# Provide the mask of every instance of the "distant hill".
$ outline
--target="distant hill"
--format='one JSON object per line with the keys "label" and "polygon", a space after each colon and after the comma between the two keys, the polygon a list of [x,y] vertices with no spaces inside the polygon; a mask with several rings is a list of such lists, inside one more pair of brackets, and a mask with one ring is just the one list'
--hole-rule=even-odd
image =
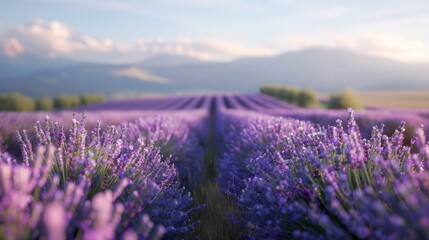
{"label": "distant hill", "polygon": [[33,74],[39,71],[62,68],[69,66],[75,65],[78,63],[72,60],[60,59],[56,59],[44,58],[29,54],[22,55],[14,57],[8,57],[0,53],[0,81],[13,79],[20,78]]}
{"label": "distant hill", "polygon": [[67,93],[101,92],[107,94],[132,92],[165,93],[203,91],[221,91],[256,92],[261,84],[274,84],[295,85],[301,87],[309,87],[319,91],[336,91],[349,87],[360,90],[429,89],[429,64],[409,64],[382,58],[363,55],[344,50],[324,48],[313,48],[300,51],[291,52],[271,57],[246,58],[228,62],[206,62],[191,58],[166,55],[162,55],[133,64],[119,65],[80,63],[76,63],[69,61],[47,62],[41,61],[31,68],[31,59],[21,59],[23,64],[10,67],[10,63],[0,60],[0,70],[8,67],[7,74],[0,73],[0,88],[4,91],[19,91],[31,96],[52,95]]}
{"label": "distant hill", "polygon": [[0,93],[9,92],[20,92],[26,95],[35,97],[46,96],[55,96],[61,94],[76,94],[97,92],[109,95],[120,93],[136,93],[140,92],[153,93],[171,93],[175,92],[175,87],[173,87],[170,80],[150,73],[147,69],[161,66],[168,67],[179,66],[185,64],[202,62],[200,60],[187,57],[168,55],[161,55],[133,64],[106,64],[84,63],[75,62],[61,59],[47,59],[41,58],[31,55],[25,55],[14,58],[10,58],[0,55]]}
{"label": "distant hill", "polygon": [[[24,78],[1,82],[1,88],[9,92],[17,91],[29,96],[39,97],[40,96],[55,96],[61,94],[77,94],[98,92],[108,95],[112,95],[116,93],[144,91],[149,93],[166,92],[170,92],[167,87],[168,83],[161,82],[148,81],[118,73],[125,72],[128,70],[128,66],[89,64],[81,64],[69,67],[52,70],[42,71]],[[157,77],[148,74],[150,78]]]}
{"label": "distant hill", "polygon": [[356,54],[350,51],[334,49],[315,48],[287,53],[271,57],[247,58],[225,63],[215,63],[197,64],[166,68],[153,69],[154,73],[163,77],[169,78],[186,85],[203,84],[208,88],[219,89],[227,89],[235,91],[257,91],[259,85],[272,83],[294,85],[301,87],[310,87],[320,91],[334,91],[341,90],[346,87],[351,87],[359,90],[392,89],[415,89],[424,88],[429,89],[429,64],[409,64],[382,58]]}

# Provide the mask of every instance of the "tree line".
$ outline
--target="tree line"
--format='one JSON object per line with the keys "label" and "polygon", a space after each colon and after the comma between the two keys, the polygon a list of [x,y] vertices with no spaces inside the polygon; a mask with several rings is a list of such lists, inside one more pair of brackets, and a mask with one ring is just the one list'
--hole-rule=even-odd
{"label": "tree line", "polygon": [[76,107],[83,105],[93,104],[102,102],[105,100],[105,96],[101,94],[96,93],[79,95],[60,95],[56,97],[51,98],[45,97],[35,99],[18,93],[12,93],[4,95],[0,95],[0,111],[44,111],[66,109]]}
{"label": "tree line", "polygon": [[[290,86],[266,85],[260,87],[260,93],[262,93],[284,101],[301,107],[310,108],[321,106],[321,104],[317,94],[314,90],[310,89],[301,89],[296,87]],[[327,108],[332,109],[340,109],[349,108],[358,109],[362,108],[359,98],[351,89],[347,89],[342,92],[337,94],[330,95],[328,100],[325,104]]]}

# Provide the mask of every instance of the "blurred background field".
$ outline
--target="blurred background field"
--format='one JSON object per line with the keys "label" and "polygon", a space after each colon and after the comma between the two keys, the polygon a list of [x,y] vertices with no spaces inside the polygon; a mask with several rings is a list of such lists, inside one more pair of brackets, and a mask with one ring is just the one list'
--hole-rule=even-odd
{"label": "blurred background field", "polygon": [[425,90],[420,90],[408,91],[404,90],[404,91],[397,90],[395,91],[382,91],[360,92],[358,93],[363,105],[369,107],[375,107],[398,108],[429,108],[429,91]]}

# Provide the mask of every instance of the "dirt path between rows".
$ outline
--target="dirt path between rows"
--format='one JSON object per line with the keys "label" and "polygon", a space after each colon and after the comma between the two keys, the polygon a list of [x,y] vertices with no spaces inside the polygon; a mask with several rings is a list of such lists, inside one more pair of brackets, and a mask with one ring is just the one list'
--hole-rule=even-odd
{"label": "dirt path between rows", "polygon": [[239,228],[229,220],[228,215],[235,212],[235,208],[233,202],[222,192],[217,184],[216,179],[217,174],[216,169],[216,161],[219,153],[219,147],[217,142],[218,138],[218,132],[216,128],[217,112],[216,99],[212,98],[208,120],[210,129],[206,145],[206,150],[203,162],[203,170],[200,184],[194,191],[194,197],[198,203],[202,203],[207,206],[201,211],[200,216],[201,224],[197,227],[196,232],[200,239],[205,240],[220,239],[224,240],[233,239],[240,239],[239,234]]}

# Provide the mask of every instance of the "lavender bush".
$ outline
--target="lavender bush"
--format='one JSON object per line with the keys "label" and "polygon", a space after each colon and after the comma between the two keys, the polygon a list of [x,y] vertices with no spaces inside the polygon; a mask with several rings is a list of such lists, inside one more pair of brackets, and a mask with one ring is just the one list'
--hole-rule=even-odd
{"label": "lavender bush", "polygon": [[[320,109],[305,109],[284,103],[262,94],[248,94],[239,96],[231,96],[227,95],[223,97],[225,101],[223,102],[227,109],[240,110],[246,109],[274,116],[279,116],[301,120],[308,121],[325,126],[334,125],[336,120],[343,117],[344,110]],[[406,132],[404,133],[406,142],[409,146],[412,137],[415,131],[421,124],[425,124],[425,131],[429,131],[428,114],[428,110],[422,109],[366,109],[356,111],[355,118],[360,127],[361,134],[366,138],[370,138],[373,125],[385,124],[384,129],[386,133],[391,134],[395,131],[397,127],[402,121],[406,121]],[[240,104],[235,100],[237,97],[241,99]]]}
{"label": "lavender bush", "polygon": [[168,114],[140,118],[130,124],[126,131],[127,138],[131,141],[142,139],[146,142],[151,142],[159,148],[164,159],[168,159],[176,168],[178,172],[178,176],[182,184],[190,187],[194,185],[198,182],[201,175],[202,165],[201,159],[203,158],[204,150],[202,144],[204,139],[201,127],[203,125],[203,117],[197,114],[193,116],[186,115],[175,113],[177,114]]}
{"label": "lavender bush", "polygon": [[[53,112],[35,112],[31,113],[25,112],[0,112],[0,136],[0,148],[2,148],[6,151],[15,156],[20,156],[20,147],[15,140],[16,131],[19,131],[23,129],[32,129],[36,121],[42,119],[47,115],[50,115],[52,121],[60,122],[66,127],[70,127],[71,123],[69,119],[73,112],[71,111],[57,111]],[[87,126],[91,127],[91,128],[95,126],[100,119],[104,125],[114,125],[119,124],[124,121],[133,121],[138,118],[147,116],[158,115],[160,112],[146,111],[124,111],[101,110],[97,111],[91,111],[86,121]],[[28,135],[35,144],[37,140],[33,135]]]}
{"label": "lavender bush", "polygon": [[218,122],[219,124],[218,128],[222,133],[223,146],[224,146],[222,159],[219,163],[218,182],[226,189],[231,189],[230,193],[238,192],[238,189],[232,190],[244,182],[242,180],[247,179],[253,175],[247,168],[248,162],[245,161],[251,156],[259,155],[268,149],[281,149],[284,145],[281,141],[289,134],[295,132],[302,128],[309,128],[311,124],[292,119],[286,119],[275,117],[271,117],[254,113],[244,112],[230,112],[221,116]]}
{"label": "lavender bush", "polygon": [[[420,151],[411,154],[410,147],[403,144],[404,124],[400,125],[393,135],[387,137],[383,132],[383,126],[374,127],[370,139],[362,138],[360,131],[354,119],[353,111],[350,111],[346,129],[339,120],[336,126],[330,126],[326,128],[292,120],[260,116],[236,115],[225,116],[229,131],[234,130],[238,135],[226,134],[228,146],[218,168],[223,177],[219,180],[230,196],[236,200],[240,212],[232,219],[246,229],[242,236],[248,239],[283,239],[287,238],[304,239],[366,239],[428,239],[429,193],[428,185],[429,149],[422,128],[418,129],[412,145]],[[234,166],[229,169],[224,166]]]}
{"label": "lavender bush", "polygon": [[85,126],[86,117],[79,121],[74,118],[70,130],[66,133],[61,125],[46,118],[45,124],[37,123],[36,132],[41,145],[37,154],[33,154],[32,145],[25,131],[18,135],[23,158],[14,161],[8,154],[3,154],[0,169],[0,209],[8,209],[0,214],[0,235],[6,238],[37,238],[42,237],[50,239],[72,238],[95,239],[111,239],[115,238],[134,239],[176,239],[182,237],[194,228],[197,223],[191,220],[199,207],[193,207],[192,199],[189,192],[176,181],[177,172],[168,159],[162,157],[159,149],[152,142],[141,139],[131,141],[125,137],[126,125],[120,127],[110,126],[103,130],[100,123],[89,133]]}

